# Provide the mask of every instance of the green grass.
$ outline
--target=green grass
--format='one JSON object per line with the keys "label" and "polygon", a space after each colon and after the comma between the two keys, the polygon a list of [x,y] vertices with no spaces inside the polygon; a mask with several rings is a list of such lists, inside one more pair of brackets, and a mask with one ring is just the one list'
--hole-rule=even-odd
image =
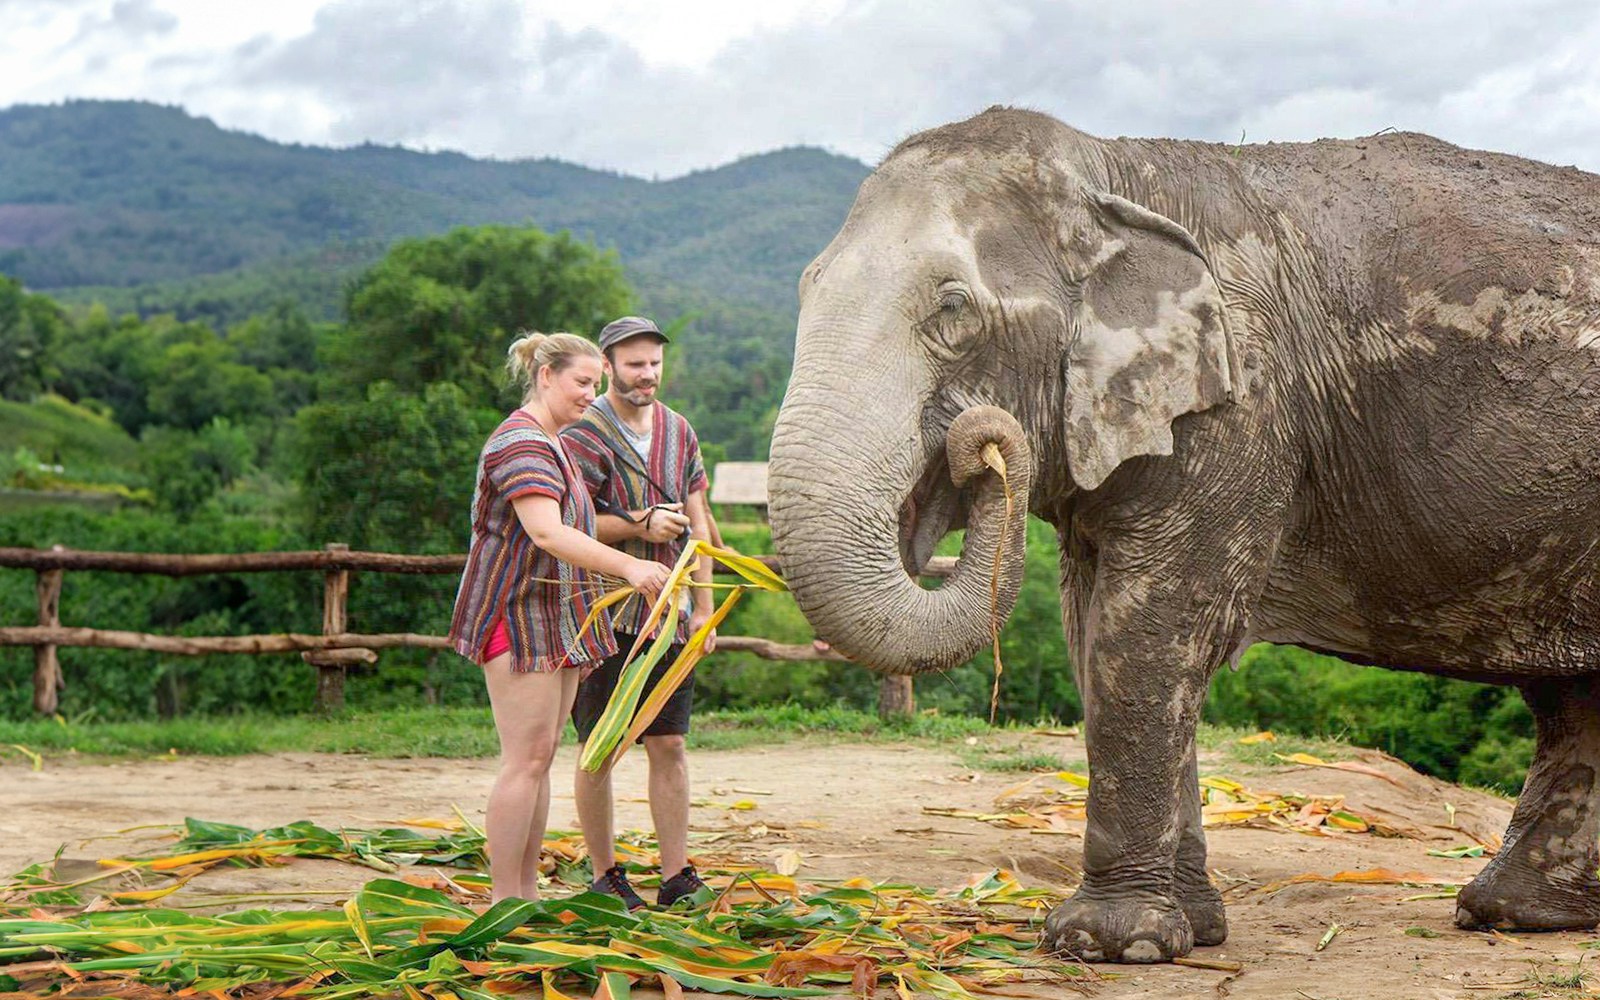
{"label": "green grass", "polygon": [[[68,757],[150,758],[193,755],[222,756],[274,752],[344,753],[389,758],[436,756],[460,758],[491,757],[499,751],[492,718],[487,707],[420,707],[343,713],[331,717],[243,715],[126,722],[48,720],[0,721],[0,769],[29,765],[27,756],[13,747],[19,745],[50,760]],[[969,769],[996,772],[1086,771],[1087,765],[1023,741],[1034,725],[1015,722],[992,728],[982,718],[930,713],[887,721],[870,712],[841,707],[813,708],[783,705],[756,709],[714,711],[696,714],[688,742],[692,749],[727,750],[799,741],[824,745],[851,742],[905,742],[950,748]],[[1348,757],[1350,748],[1329,741],[1284,739],[1263,747],[1237,745],[1241,731],[1202,725],[1199,738],[1201,746],[1222,751],[1233,761],[1271,765],[1280,764],[1271,754],[1305,751],[1330,760]],[[566,743],[574,740],[569,726]]]}
{"label": "green grass", "polygon": [[885,721],[874,713],[838,706],[811,709],[792,704],[746,709],[716,711],[696,715],[689,740],[691,746],[721,749],[734,748],[781,739],[803,738],[833,742],[878,739],[887,741],[910,740],[942,742],[995,731],[981,719],[956,715],[922,714]]}
{"label": "green grass", "polygon": [[104,483],[129,485],[137,483],[139,443],[106,416],[53,395],[44,395],[30,404],[0,400],[0,455],[9,456],[24,448],[41,462],[62,464],[66,469],[60,478],[74,483]]}
{"label": "green grass", "polygon": [[1007,747],[979,745],[963,746],[959,753],[962,764],[969,769],[1005,773],[1029,773],[1052,772],[1065,770],[1086,771],[1086,764],[1081,761],[1071,764],[1054,754],[1032,750],[1022,747]]}
{"label": "green grass", "polygon": [[1202,724],[1197,733],[1197,744],[1200,750],[1224,753],[1231,761],[1258,766],[1278,766],[1282,764],[1274,755],[1290,755],[1296,753],[1306,753],[1323,759],[1335,759],[1348,755],[1350,746],[1335,740],[1278,733],[1274,741],[1251,744],[1239,744],[1238,739],[1253,735],[1254,731],[1236,727]]}
{"label": "green grass", "polygon": [[[381,757],[485,757],[497,754],[498,746],[489,709],[462,707],[352,712],[330,717],[250,715],[184,718],[164,721],[113,722],[48,720],[0,721],[0,749],[18,743],[49,758],[70,754],[97,757],[158,757],[176,754],[225,756],[282,751],[344,753]],[[730,749],[798,740],[819,742],[884,741],[950,742],[993,731],[980,719],[924,714],[886,724],[874,714],[843,708],[803,709],[789,705],[766,709],[697,713],[688,744],[697,749]],[[18,751],[0,750],[0,766],[26,761]]]}
{"label": "green grass", "polygon": [[[176,754],[225,756],[280,751],[348,753],[382,757],[444,756],[449,757],[483,757],[498,752],[492,719],[487,708],[420,708],[322,717],[312,715],[275,717],[254,715],[185,718],[161,721],[68,723],[51,720],[0,722],[0,745],[20,744],[49,758],[67,754],[119,757],[152,757]],[[16,758],[0,757],[8,763]]]}

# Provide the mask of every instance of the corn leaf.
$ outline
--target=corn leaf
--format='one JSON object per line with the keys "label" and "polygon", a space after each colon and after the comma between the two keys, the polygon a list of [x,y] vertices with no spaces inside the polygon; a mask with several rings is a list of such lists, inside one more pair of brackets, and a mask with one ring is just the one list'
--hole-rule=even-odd
{"label": "corn leaf", "polygon": [[688,675],[705,655],[704,644],[708,635],[722,623],[742,596],[743,590],[732,590],[706,623],[692,635],[677,658],[654,687],[635,713],[631,724],[615,750],[613,762],[622,756],[655,720]]}
{"label": "corn leaf", "polygon": [[724,565],[757,587],[774,592],[787,592],[787,585],[780,576],[763,562],[730,549],[713,546],[700,542],[699,550]]}
{"label": "corn leaf", "polygon": [[[669,624],[663,625],[644,657],[636,657],[637,645],[622,669],[616,688],[584,746],[579,765],[591,772],[599,770],[618,746],[629,725],[650,673],[671,646],[676,637],[675,625],[680,601],[679,592],[663,590],[669,615]],[[648,621],[637,642],[642,642],[651,625]]]}
{"label": "corn leaf", "polygon": [[[1023,973],[1090,981],[1084,972],[1035,954],[1037,910],[1060,897],[1019,886],[1010,872],[982,873],[956,889],[935,893],[910,885],[857,881],[820,892],[797,885],[790,876],[709,862],[701,868],[723,896],[702,911],[629,913],[616,897],[589,892],[536,902],[507,900],[478,915],[452,897],[467,878],[422,885],[385,877],[371,880],[342,907],[286,911],[258,910],[203,914],[146,907],[65,914],[56,919],[0,918],[0,962],[50,950],[62,960],[6,966],[8,974],[36,977],[18,985],[36,994],[99,977],[116,978],[118,995],[298,995],[341,1000],[380,995],[436,1000],[486,1000],[537,989],[553,1000],[589,995],[624,996],[634,983],[660,984],[668,1000],[687,989],[752,997],[804,997],[874,989],[882,974],[918,995],[964,1000]],[[431,841],[405,829],[324,831],[301,823],[266,831],[197,823],[167,857],[293,839],[295,852],[354,864],[389,859],[397,846],[422,858],[469,853],[481,832],[450,833]],[[655,865],[648,846],[623,854],[624,864]],[[569,846],[560,835],[545,845],[558,859]],[[35,865],[29,878],[40,879],[48,868]],[[585,890],[586,876],[567,883]]]}
{"label": "corn leaf", "polygon": [[611,591],[600,598],[591,609],[589,613],[581,624],[577,634],[580,639],[595,625],[603,611],[623,601],[637,593],[636,589],[631,586],[622,586]]}

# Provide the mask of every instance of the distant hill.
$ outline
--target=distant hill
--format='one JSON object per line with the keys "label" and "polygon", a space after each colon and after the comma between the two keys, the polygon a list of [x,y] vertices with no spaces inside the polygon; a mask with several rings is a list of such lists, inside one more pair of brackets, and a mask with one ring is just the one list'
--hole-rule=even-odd
{"label": "distant hill", "polygon": [[[26,448],[41,461],[49,463],[67,463],[99,473],[115,470],[124,472],[135,465],[137,443],[109,417],[48,393],[29,405],[0,399],[0,450],[9,454],[19,448]],[[113,475],[120,482],[125,476]]]}
{"label": "distant hill", "polygon": [[860,162],[806,147],[780,150],[668,181],[652,181],[550,160],[495,161],[369,145],[344,150],[286,144],[224,129],[175,108],[140,102],[75,101],[0,110],[0,271],[17,276],[33,289],[80,300],[89,288],[114,303],[155,308],[170,300],[226,302],[288,286],[314,310],[334,299],[343,280],[398,238],[487,222],[532,223],[548,230],[566,229],[617,252],[647,298],[741,303],[792,318],[798,271],[834,234],[869,168]]}

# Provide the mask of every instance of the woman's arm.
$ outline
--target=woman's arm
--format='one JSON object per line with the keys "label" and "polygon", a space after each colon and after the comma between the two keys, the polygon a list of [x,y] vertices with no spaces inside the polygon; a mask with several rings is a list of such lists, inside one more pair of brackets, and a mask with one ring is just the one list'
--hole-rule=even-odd
{"label": "woman's arm", "polygon": [[671,572],[661,564],[638,559],[611,547],[580,531],[562,523],[560,505],[556,499],[540,494],[525,494],[510,501],[523,529],[535,545],[565,562],[584,568],[624,579],[653,602]]}

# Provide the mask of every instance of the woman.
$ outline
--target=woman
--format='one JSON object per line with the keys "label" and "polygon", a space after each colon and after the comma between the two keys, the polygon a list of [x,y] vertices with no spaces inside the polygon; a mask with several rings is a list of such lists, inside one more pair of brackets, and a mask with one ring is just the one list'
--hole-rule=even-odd
{"label": "woman", "polygon": [[666,566],[633,557],[594,539],[594,510],[580,473],[562,449],[558,431],[578,420],[594,400],[602,371],[602,355],[592,343],[573,334],[532,334],[518,339],[509,350],[508,369],[526,389],[524,403],[493,432],[480,455],[472,511],[472,541],[449,632],[456,650],[483,666],[501,749],[501,767],[489,798],[486,832],[494,901],[512,897],[538,899],[538,869],[549,804],[549,770],[582,673],[616,651],[609,622],[604,616],[580,640],[577,633],[602,589],[597,572],[623,579],[653,600],[670,573]]}

